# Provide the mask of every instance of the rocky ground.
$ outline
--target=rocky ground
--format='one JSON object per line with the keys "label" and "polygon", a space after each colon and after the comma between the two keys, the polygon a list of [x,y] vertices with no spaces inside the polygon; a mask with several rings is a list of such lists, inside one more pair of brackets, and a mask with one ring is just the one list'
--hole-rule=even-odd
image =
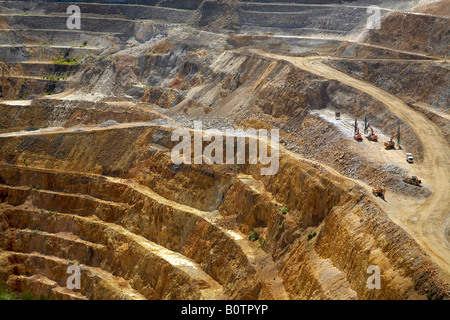
{"label": "rocky ground", "polygon": [[[0,269],[0,277],[9,289],[72,299],[449,299],[450,290],[449,142],[448,15],[443,1],[261,1],[145,1],[133,0],[123,4],[81,3],[82,30],[68,30],[66,24],[67,1],[0,1]],[[261,175],[261,164],[176,164],[169,155],[176,143],[170,140],[173,131],[182,128],[194,133],[194,121],[202,121],[203,133],[208,129],[280,129],[279,172],[272,176]],[[355,118],[363,131],[366,116],[380,141],[353,139]],[[81,290],[66,289],[67,265],[81,266]],[[375,265],[381,268],[382,290],[370,290],[366,285],[368,266]],[[382,29],[366,30],[369,5],[381,6]],[[386,151],[384,144],[401,127],[401,148]],[[417,175],[423,182],[420,187],[405,183],[403,179]],[[384,200],[371,193],[378,185],[387,188]],[[406,163],[406,152],[414,153],[415,163]]]}

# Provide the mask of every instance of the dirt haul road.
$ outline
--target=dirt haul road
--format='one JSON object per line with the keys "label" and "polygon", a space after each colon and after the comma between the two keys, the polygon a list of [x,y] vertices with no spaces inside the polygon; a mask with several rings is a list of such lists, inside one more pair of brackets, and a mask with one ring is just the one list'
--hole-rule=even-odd
{"label": "dirt haul road", "polygon": [[[433,194],[423,202],[404,206],[393,206],[388,203],[384,204],[384,209],[392,220],[409,232],[424,249],[429,253],[432,258],[446,273],[446,279],[450,279],[450,240],[448,236],[450,225],[450,148],[440,129],[423,115],[411,108],[400,99],[375,86],[363,81],[355,79],[344,73],[334,69],[321,62],[328,57],[291,57],[266,53],[255,49],[255,53],[274,59],[288,61],[301,69],[325,78],[338,81],[368,94],[381,102],[410,127],[419,139],[423,148],[424,158],[422,163],[415,164],[413,170],[433,189]],[[391,202],[399,201],[408,204],[391,190]]]}

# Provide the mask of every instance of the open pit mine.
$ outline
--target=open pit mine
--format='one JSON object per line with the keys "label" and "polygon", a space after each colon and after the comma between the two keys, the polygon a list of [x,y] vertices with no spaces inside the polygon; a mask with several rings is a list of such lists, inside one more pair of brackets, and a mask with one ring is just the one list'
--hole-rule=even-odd
{"label": "open pit mine", "polygon": [[0,299],[110,300],[445,300],[450,298],[450,136],[449,81],[450,6],[448,0],[238,0],[4,1],[0,1]]}

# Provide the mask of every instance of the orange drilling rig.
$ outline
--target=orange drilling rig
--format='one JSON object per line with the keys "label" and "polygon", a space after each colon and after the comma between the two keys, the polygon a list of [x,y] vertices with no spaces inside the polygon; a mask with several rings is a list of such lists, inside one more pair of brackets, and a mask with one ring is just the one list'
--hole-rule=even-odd
{"label": "orange drilling rig", "polygon": [[355,128],[354,139],[358,141],[362,141],[362,136],[359,129],[357,121],[357,119],[355,119]]}

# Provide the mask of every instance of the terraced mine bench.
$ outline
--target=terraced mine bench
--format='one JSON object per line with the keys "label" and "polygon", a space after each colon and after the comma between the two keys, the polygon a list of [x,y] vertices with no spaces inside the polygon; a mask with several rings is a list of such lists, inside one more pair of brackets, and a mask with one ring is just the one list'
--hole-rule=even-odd
{"label": "terraced mine bench", "polygon": [[[114,4],[98,2],[86,3],[74,2],[80,6],[83,13],[82,30],[68,30],[67,25],[67,20],[69,16],[66,12],[69,2],[43,2],[35,3],[23,1],[5,1],[0,3],[0,21],[7,27],[0,30],[0,61],[7,64],[16,64],[2,69],[1,75],[1,94],[3,99],[27,99],[34,98],[42,94],[50,94],[62,92],[69,86],[69,81],[63,81],[75,71],[75,66],[63,73],[63,67],[50,67],[52,62],[62,58],[79,59],[87,55],[98,55],[110,46],[110,42],[124,43],[134,36],[137,41],[146,41],[158,35],[167,35],[167,28],[166,23],[186,23],[192,20],[195,11],[175,8],[150,6],[158,2],[141,5],[136,1],[125,4]],[[37,64],[43,68],[36,68]]]}

